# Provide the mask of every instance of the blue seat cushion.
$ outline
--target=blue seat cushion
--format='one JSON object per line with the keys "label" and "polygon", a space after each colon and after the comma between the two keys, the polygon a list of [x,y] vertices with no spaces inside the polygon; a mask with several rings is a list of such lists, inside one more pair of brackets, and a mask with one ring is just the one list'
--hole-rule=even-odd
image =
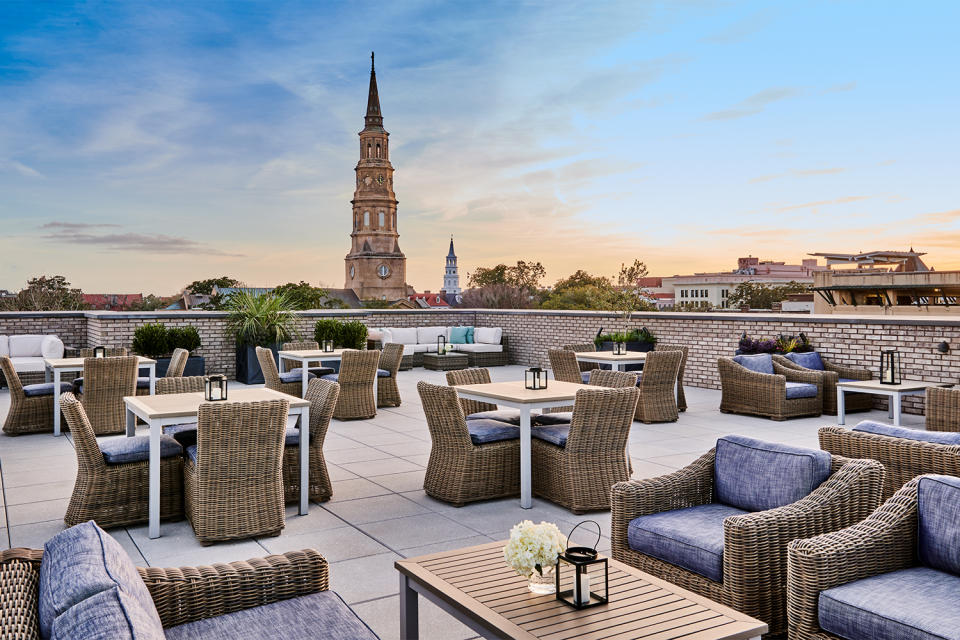
{"label": "blue seat cushion", "polygon": [[506,440],[519,439],[519,428],[513,425],[495,420],[483,419],[467,420],[467,425],[471,441],[474,445],[478,445]]}
{"label": "blue seat cushion", "polygon": [[581,379],[583,384],[589,384],[590,377],[591,373],[590,371],[585,371],[587,372],[581,372]]}
{"label": "blue seat cushion", "polygon": [[320,377],[324,380],[335,382],[338,382],[338,373],[332,373]]}
{"label": "blue seat cushion", "polygon": [[918,485],[918,550],[921,563],[931,568],[960,575],[960,478],[942,475],[928,475],[921,478]]}
{"label": "blue seat cushion", "polygon": [[915,567],[878,575],[841,585],[821,592],[818,604],[819,626],[825,631],[849,640],[955,640],[960,638],[960,609],[956,606],[960,599],[960,577],[925,567]]}
{"label": "blue seat cushion", "polygon": [[570,424],[559,424],[550,426],[541,426],[534,429],[531,432],[532,437],[555,445],[562,448],[565,447],[569,434]]}
{"label": "blue seat cushion", "polygon": [[166,640],[207,640],[211,639],[256,640],[271,638],[286,640],[313,640],[319,638],[334,640],[376,640],[377,636],[366,626],[334,591],[321,591],[307,595],[184,624],[166,629]]}
{"label": "blue seat cushion", "polygon": [[[331,367],[326,367],[321,366],[317,367],[309,367],[307,372],[315,377],[320,377],[335,373],[335,370]],[[297,379],[302,380],[302,368],[298,367],[290,370],[286,373],[296,373]],[[308,379],[311,379],[308,375]]]}
{"label": "blue seat cushion", "polygon": [[817,396],[817,385],[809,383],[786,382],[786,399],[813,398]]}
{"label": "blue seat cushion", "polygon": [[806,352],[802,353],[794,352],[785,354],[785,357],[792,362],[807,369],[822,371],[826,369],[818,352]]}
{"label": "blue seat cushion", "polygon": [[838,378],[838,383],[855,382],[859,381],[860,380],[845,378]]}
{"label": "blue seat cushion", "polygon": [[377,368],[377,377],[382,377],[387,378],[391,377],[391,373],[387,370]]}
{"label": "blue seat cushion", "polygon": [[[98,443],[105,461],[107,465],[144,461],[149,460],[149,445],[150,439],[148,435],[130,437],[120,436],[100,440]],[[160,450],[161,458],[165,458],[180,455],[183,449],[180,443],[174,438],[168,435],[160,435]]]}
{"label": "blue seat cushion", "polygon": [[[54,382],[49,383],[44,383],[25,385],[22,387],[24,395],[27,397],[54,396]],[[59,390],[60,394],[73,391],[73,383],[61,382]]]}
{"label": "blue seat cushion", "polygon": [[508,409],[504,410],[497,410],[474,413],[467,416],[467,420],[473,420],[482,419],[495,420],[518,426],[520,425],[520,411],[516,409]]}
{"label": "blue seat cushion", "polygon": [[756,354],[754,355],[738,355],[733,358],[734,362],[751,371],[766,374],[774,374],[773,362],[771,354]]}
{"label": "blue seat cushion", "polygon": [[[280,381],[284,383],[297,382],[302,382],[302,375],[301,371],[296,369],[291,371],[285,372],[279,374]],[[317,376],[315,376],[308,371],[308,380],[312,379]]]}
{"label": "blue seat cushion", "polygon": [[919,441],[950,445],[960,445],[960,432],[939,432],[914,429],[889,425],[866,420],[859,423],[852,430],[856,432],[862,432]]}
{"label": "blue seat cushion", "polygon": [[729,435],[717,440],[715,466],[715,495],[718,502],[749,511],[763,511],[793,503],[807,496],[831,475],[832,457],[828,452],[789,445],[767,442],[737,435]]}
{"label": "blue seat cushion", "polygon": [[628,544],[631,549],[656,558],[718,582],[722,582],[724,537],[723,522],[726,518],[747,513],[746,511],[722,504],[714,503],[642,516],[631,521],[628,526]]}
{"label": "blue seat cushion", "polygon": [[557,412],[555,413],[547,413],[534,416],[533,420],[533,424],[539,426],[569,425],[572,420],[572,412]]}
{"label": "blue seat cushion", "polygon": [[[50,638],[56,627],[57,637],[68,638],[164,638],[162,626],[155,606],[147,588],[130,558],[118,542],[93,522],[89,521],[62,531],[45,543],[39,578],[39,621],[42,638]],[[123,617],[129,625],[127,635],[110,635],[115,630],[109,627],[103,636],[95,632],[95,624],[109,625],[121,608],[127,614]],[[80,607],[72,614],[66,613],[73,607]],[[117,590],[122,596],[108,594]],[[131,635],[130,627],[136,631]],[[94,599],[100,593],[102,597]]]}
{"label": "blue seat cushion", "polygon": [[139,389],[149,389],[150,383],[150,377],[137,377],[137,383],[136,387]]}
{"label": "blue seat cushion", "polygon": [[197,422],[192,422],[183,424],[169,425],[163,427],[163,434],[172,437],[183,447],[191,446],[197,444]]}
{"label": "blue seat cushion", "polygon": [[[285,432],[285,440],[284,442],[285,446],[289,446],[294,447],[299,446],[300,440],[300,431],[299,427],[288,427]],[[312,443],[313,437],[313,432],[310,437]]]}
{"label": "blue seat cushion", "polygon": [[184,447],[184,453],[187,458],[195,464],[197,463],[197,445],[196,444]]}
{"label": "blue seat cushion", "polygon": [[152,614],[118,587],[114,587],[96,594],[69,608],[55,619],[51,638],[58,640],[162,640],[166,637],[163,628],[154,624],[153,616],[157,616],[155,606]]}

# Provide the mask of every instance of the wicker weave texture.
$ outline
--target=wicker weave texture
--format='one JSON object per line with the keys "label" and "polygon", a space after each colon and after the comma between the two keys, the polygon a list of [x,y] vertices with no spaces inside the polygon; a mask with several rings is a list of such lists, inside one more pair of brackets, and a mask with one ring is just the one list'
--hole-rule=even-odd
{"label": "wicker weave texture", "polygon": [[713,490],[713,471],[715,452],[711,450],[686,468],[657,478],[619,483],[612,489],[611,543],[614,558],[766,622],[772,635],[784,632],[787,626],[786,602],[787,546],[790,541],[841,529],[866,518],[880,504],[884,467],[874,460],[854,460],[833,456],[833,474],[812,493],[798,502],[776,509],[726,518],[724,529],[723,582],[719,583],[633,550],[627,544],[627,529],[629,522],[640,516],[711,503]]}
{"label": "wicker weave texture", "polygon": [[0,552],[0,640],[39,640],[39,578],[42,550],[15,548]]}
{"label": "wicker weave texture", "polygon": [[137,359],[134,355],[98,358],[90,357],[84,359],[84,381],[81,402],[96,435],[104,435],[124,433],[126,428],[126,410],[123,397],[136,395],[137,369]]}
{"label": "wicker weave texture", "polygon": [[[576,358],[575,352],[562,349],[554,349],[547,352],[548,358],[553,374],[555,380],[579,384],[583,384],[582,375],[579,364]],[[573,411],[573,406],[562,406],[545,410],[545,413],[554,413],[569,412]]]}
{"label": "wicker weave texture", "polygon": [[[446,372],[446,382],[451,386],[477,384],[487,384],[491,383],[491,377],[488,369],[484,368],[473,368],[471,369],[456,370]],[[475,400],[459,398],[459,401],[464,415],[469,415],[484,412],[497,410],[497,405],[492,403],[487,403]]]}
{"label": "wicker weave texture", "polygon": [[595,369],[590,372],[589,385],[611,388],[629,388],[637,386],[637,373],[608,370]]}
{"label": "wicker weave texture", "polygon": [[257,356],[265,382],[265,388],[297,397],[301,397],[303,391],[302,386],[302,382],[299,380],[292,382],[281,382],[277,365],[271,350],[257,346],[256,351]]}
{"label": "wicker weave texture", "polygon": [[188,376],[190,377],[162,378],[158,379],[156,383],[156,392],[158,395],[165,394],[190,393],[205,392],[205,382],[203,376]]}
{"label": "wicker weave texture", "polygon": [[3,433],[9,436],[15,436],[27,433],[53,432],[54,395],[29,397],[24,394],[22,382],[9,357],[0,355],[0,368],[6,379],[10,395],[10,406],[3,427]]}
{"label": "wicker weave texture", "polygon": [[657,342],[654,351],[681,351],[682,357],[677,378],[676,392],[677,398],[677,407],[679,412],[685,412],[687,408],[684,387],[684,380],[685,368],[689,352],[689,348],[687,345],[664,343]]}
{"label": "wicker weave texture", "polygon": [[285,399],[257,402],[202,403],[198,412],[197,463],[187,458],[184,469],[184,482],[186,511],[197,538],[202,544],[231,539],[278,535],[284,527],[284,499],[281,466],[289,403]]}
{"label": "wicker weave texture", "polygon": [[421,381],[417,386],[431,436],[432,446],[424,482],[424,490],[432,497],[459,506],[473,501],[519,495],[519,472],[520,448],[519,439],[474,445],[470,438],[464,414],[458,401],[456,390],[450,387],[434,385]]}
{"label": "wicker weave texture", "polygon": [[956,432],[960,431],[960,388],[953,389],[932,387],[927,389],[925,411],[926,430],[937,431]]}
{"label": "wicker weave texture", "polygon": [[[286,351],[309,350],[319,350],[320,346],[318,342],[314,341],[294,341],[290,342],[286,342],[282,344],[282,350]],[[281,361],[281,372],[285,372],[293,363],[283,360],[285,361]],[[316,367],[321,365],[320,361],[315,361]],[[314,365],[314,362],[308,362],[306,366],[310,366]]]}
{"label": "wicker weave texture", "polygon": [[[94,432],[83,407],[72,393],[63,393],[61,400],[61,407],[72,435],[78,461],[78,470],[74,488],[64,519],[66,525],[71,526],[94,519],[102,528],[132,525],[148,521],[149,497],[149,460],[112,465],[105,463]],[[179,456],[160,459],[160,513],[162,520],[181,519],[183,515],[183,459]]]}
{"label": "wicker weave texture", "polygon": [[[823,377],[817,372],[788,368],[773,361],[774,374],[763,374],[746,369],[728,357],[720,357],[717,362],[722,387],[721,412],[754,415],[779,420],[802,416],[817,416],[822,414]],[[812,398],[786,399],[786,381],[815,384],[819,387],[817,396]]]}
{"label": "wicker weave texture", "polygon": [[[563,345],[561,349],[578,353],[583,353],[596,352],[596,346],[592,341],[587,343],[582,343]],[[578,362],[578,365],[581,372],[588,372],[594,369],[597,365],[594,363],[582,362]]]}
{"label": "wicker weave texture", "polygon": [[683,354],[678,350],[665,350],[648,353],[639,385],[640,392],[635,415],[636,419],[644,423],[671,422],[678,420],[678,410],[675,390],[678,383],[679,371]]}
{"label": "wicker weave texture", "polygon": [[388,343],[383,346],[379,360],[379,369],[389,371],[390,377],[377,377],[377,407],[397,407],[401,405],[401,399],[397,379],[403,355],[403,348],[402,344]]}
{"label": "wicker weave texture", "polygon": [[376,416],[376,398],[374,392],[374,382],[376,378],[380,355],[378,350],[347,350],[342,353],[341,368],[337,379],[340,385],[340,393],[333,417],[339,420],[368,419]]}
{"label": "wicker weave texture", "polygon": [[[838,410],[837,391],[837,384],[840,378],[866,381],[872,379],[872,374],[869,370],[843,366],[834,364],[827,359],[821,358],[825,368],[823,371],[807,369],[780,355],[774,355],[773,360],[784,367],[804,372],[814,372],[821,376],[823,384],[822,395],[822,413],[830,415],[837,415]],[[850,393],[845,395],[845,412],[868,411],[873,408],[873,398],[870,394]]]}
{"label": "wicker weave texture", "polygon": [[[317,502],[329,500],[333,494],[332,486],[327,469],[323,452],[323,445],[339,394],[340,387],[338,383],[320,379],[315,379],[310,381],[305,399],[310,402],[309,486],[310,499]],[[283,480],[285,503],[297,502],[300,495],[300,471],[299,446],[285,446],[283,457]]]}

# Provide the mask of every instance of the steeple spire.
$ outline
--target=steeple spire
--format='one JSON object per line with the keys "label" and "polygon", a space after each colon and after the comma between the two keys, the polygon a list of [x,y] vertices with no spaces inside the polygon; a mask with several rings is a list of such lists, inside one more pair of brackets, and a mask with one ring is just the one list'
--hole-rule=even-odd
{"label": "steeple spire", "polygon": [[453,236],[451,235],[449,250],[447,258],[451,257],[456,258],[456,255],[454,249]]}
{"label": "steeple spire", "polygon": [[365,124],[367,128],[382,128],[383,120],[381,112],[375,73],[374,58],[374,52],[371,52],[371,70],[368,97],[368,101],[365,119]]}

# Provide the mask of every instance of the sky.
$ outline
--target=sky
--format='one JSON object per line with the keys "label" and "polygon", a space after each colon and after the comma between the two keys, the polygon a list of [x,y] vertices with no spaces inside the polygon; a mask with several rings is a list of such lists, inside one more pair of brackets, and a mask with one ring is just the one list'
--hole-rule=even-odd
{"label": "sky", "polygon": [[935,269],[960,269],[960,77],[960,2],[843,1],[503,2],[47,2],[0,0],[0,288],[19,289],[32,276],[62,274],[86,292],[172,294],[193,280],[227,274],[255,287],[300,280],[342,288],[349,241],[354,176],[369,80],[370,50],[375,50],[384,127],[390,132],[401,247],[408,258],[408,282],[419,291],[440,289],[450,234],[455,237],[462,283],[474,268],[523,259],[543,262],[549,283],[579,269],[611,276],[623,262],[642,259],[653,276],[733,269],[739,255],[797,262],[810,252],[918,249]]}

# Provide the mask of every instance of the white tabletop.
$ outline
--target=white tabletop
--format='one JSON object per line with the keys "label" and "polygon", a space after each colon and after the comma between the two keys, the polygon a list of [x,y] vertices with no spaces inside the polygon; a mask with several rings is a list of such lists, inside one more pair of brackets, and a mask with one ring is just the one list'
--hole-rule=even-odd
{"label": "white tabletop", "polygon": [[[45,358],[44,362],[47,367],[53,369],[73,368],[78,367],[82,368],[84,364],[85,358]],[[137,356],[138,362],[138,366],[144,366],[156,364],[156,360],[144,357]]]}
{"label": "white tabletop", "polygon": [[320,350],[282,350],[278,352],[278,356],[300,359],[320,360],[325,359],[340,359],[345,351],[349,351],[349,349],[335,349],[334,351],[328,352]]}
{"label": "white tabletop", "polygon": [[903,380],[898,384],[888,384],[882,383],[878,380],[868,380],[864,381],[842,382],[836,386],[851,390],[866,391],[880,391],[884,392],[907,391],[918,391],[933,387],[946,387],[953,386],[948,383],[942,383],[928,382],[916,380]]}
{"label": "white tabletop", "polygon": [[[195,416],[198,412],[199,406],[205,402],[203,391],[193,393],[167,394],[148,396],[131,396],[123,397],[126,405],[137,410],[137,415],[146,419],[155,419],[174,418]],[[216,401],[225,403],[236,402],[252,402],[283,399],[289,402],[291,408],[309,407],[309,402],[298,397],[264,388],[253,388],[251,389],[229,389],[227,401]]]}
{"label": "white tabletop", "polygon": [[614,354],[613,352],[601,351],[596,352],[576,352],[576,358],[580,360],[596,362],[644,361],[647,356],[647,352],[628,351],[624,354]]}
{"label": "white tabletop", "polygon": [[584,389],[596,390],[601,387],[582,384],[551,380],[546,389],[536,390],[527,389],[524,381],[516,381],[463,385],[454,386],[458,391],[492,399],[528,404],[535,406],[542,403],[549,403],[569,401],[575,398],[577,391]]}

